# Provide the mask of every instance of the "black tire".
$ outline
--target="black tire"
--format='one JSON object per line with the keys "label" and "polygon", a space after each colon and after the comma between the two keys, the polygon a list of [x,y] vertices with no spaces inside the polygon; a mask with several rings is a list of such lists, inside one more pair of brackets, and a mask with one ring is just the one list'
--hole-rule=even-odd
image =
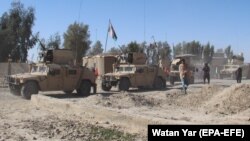
{"label": "black tire", "polygon": [[175,85],[174,84],[175,80],[174,82],[174,77],[170,76],[169,79],[171,85]]}
{"label": "black tire", "polygon": [[96,94],[97,92],[97,85],[95,84],[91,87],[93,87],[93,94]]}
{"label": "black tire", "polygon": [[160,77],[157,77],[155,80],[154,85],[153,85],[155,89],[162,89],[167,85],[163,83],[166,81],[162,81],[164,80]]}
{"label": "black tire", "polygon": [[38,87],[36,83],[37,82],[29,81],[31,82],[27,82],[24,84],[23,85],[21,88],[21,96],[25,99],[30,99],[32,94],[37,94],[38,92]]}
{"label": "black tire", "polygon": [[62,92],[66,93],[64,94],[72,94],[73,90],[66,90]]}
{"label": "black tire", "polygon": [[102,84],[102,90],[105,91],[110,91],[112,87],[113,86],[108,86],[104,84]]}
{"label": "black tire", "polygon": [[88,81],[85,80],[83,81],[82,82],[79,89],[77,89],[77,94],[81,96],[89,96],[90,95],[91,87],[91,83]]}
{"label": "black tire", "polygon": [[119,91],[128,91],[130,86],[130,82],[129,82],[128,78],[121,78],[119,82],[118,87]]}

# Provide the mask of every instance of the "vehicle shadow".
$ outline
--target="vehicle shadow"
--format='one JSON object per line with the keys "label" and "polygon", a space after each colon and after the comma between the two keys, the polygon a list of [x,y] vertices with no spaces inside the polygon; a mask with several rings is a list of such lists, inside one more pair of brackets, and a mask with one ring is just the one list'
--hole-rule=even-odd
{"label": "vehicle shadow", "polygon": [[92,95],[97,95],[99,94],[105,97],[112,96],[110,95],[116,94],[120,94],[116,92],[102,92],[100,93],[94,93],[96,94],[91,93],[91,94],[87,96],[83,96],[79,95],[76,93],[66,94],[62,93],[48,94],[41,94],[43,95],[54,98],[61,99],[76,99],[85,98]]}

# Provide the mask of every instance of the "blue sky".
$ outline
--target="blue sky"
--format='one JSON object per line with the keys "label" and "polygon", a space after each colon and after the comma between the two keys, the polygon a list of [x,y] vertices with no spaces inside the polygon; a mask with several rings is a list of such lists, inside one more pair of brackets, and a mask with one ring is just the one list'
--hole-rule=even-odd
{"label": "blue sky", "polygon": [[[40,33],[40,37],[47,39],[57,32],[63,37],[63,33],[66,31],[68,26],[76,21],[89,25],[89,31],[91,35],[90,39],[94,42],[100,40],[104,48],[108,25],[108,21],[110,18],[118,37],[116,42],[109,38],[108,43],[107,50],[114,47],[134,41],[141,42],[145,40],[147,43],[153,42],[152,35],[156,41],[166,41],[171,45],[184,41],[190,41],[194,40],[199,41],[203,44],[209,42],[214,45],[216,49],[225,47],[231,45],[235,53],[243,52],[247,62],[250,62],[250,56],[247,55],[250,51],[250,7],[250,0],[20,0],[26,7],[31,6],[35,8],[36,12],[36,19],[33,31]],[[0,0],[0,14],[2,14],[10,9],[12,0]],[[37,51],[36,47],[29,52],[29,59],[33,53],[36,57]]]}

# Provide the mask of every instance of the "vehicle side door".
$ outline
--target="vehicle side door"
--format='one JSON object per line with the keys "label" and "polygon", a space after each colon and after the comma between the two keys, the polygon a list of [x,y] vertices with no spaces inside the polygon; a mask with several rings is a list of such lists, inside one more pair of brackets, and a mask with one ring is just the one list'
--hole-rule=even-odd
{"label": "vehicle side door", "polygon": [[78,81],[79,81],[80,77],[79,79],[80,75],[80,71],[77,70],[79,69],[73,68],[67,68],[65,69],[64,82],[63,80],[64,84],[64,90],[74,90],[76,86]]}
{"label": "vehicle side door", "polygon": [[148,80],[146,75],[147,73],[147,68],[145,67],[137,67],[136,69],[135,76],[136,80],[135,78],[136,84],[135,82],[136,86],[136,87],[141,86],[148,86]]}
{"label": "vehicle side door", "polygon": [[152,86],[155,80],[155,77],[158,77],[156,76],[157,74],[156,75],[157,71],[155,67],[149,67],[147,72],[147,76],[146,74],[148,82],[150,86]]}
{"label": "vehicle side door", "polygon": [[47,81],[48,79],[47,83],[48,81],[47,86],[48,90],[62,90],[63,88],[63,80],[62,73],[61,69],[57,68],[50,68],[49,71],[47,78],[48,77]]}

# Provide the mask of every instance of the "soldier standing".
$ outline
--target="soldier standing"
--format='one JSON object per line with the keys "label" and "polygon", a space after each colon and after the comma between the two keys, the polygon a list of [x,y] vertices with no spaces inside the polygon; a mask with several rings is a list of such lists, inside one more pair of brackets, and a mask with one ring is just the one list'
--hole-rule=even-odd
{"label": "soldier standing", "polygon": [[207,78],[208,81],[208,85],[210,82],[210,69],[207,62],[206,64],[205,62],[205,66],[203,68],[204,73],[203,77],[204,83],[204,85]]}
{"label": "soldier standing", "polygon": [[241,83],[242,75],[242,68],[240,66],[236,71],[236,77],[237,83]]}

